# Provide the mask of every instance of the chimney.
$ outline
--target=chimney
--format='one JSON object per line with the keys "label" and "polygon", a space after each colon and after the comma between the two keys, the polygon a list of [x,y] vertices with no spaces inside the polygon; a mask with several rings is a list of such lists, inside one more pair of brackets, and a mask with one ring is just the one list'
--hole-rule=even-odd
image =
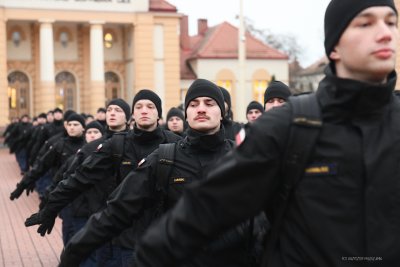
{"label": "chimney", "polygon": [[189,16],[185,15],[181,17],[180,24],[180,45],[183,50],[190,50],[190,40],[188,28],[188,17]]}
{"label": "chimney", "polygon": [[198,19],[198,34],[200,35],[204,35],[208,29],[208,24],[207,19]]}

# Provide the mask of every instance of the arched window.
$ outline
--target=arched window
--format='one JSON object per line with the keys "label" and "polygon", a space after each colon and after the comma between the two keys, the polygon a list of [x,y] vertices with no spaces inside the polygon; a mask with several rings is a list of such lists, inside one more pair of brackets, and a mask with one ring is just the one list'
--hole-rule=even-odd
{"label": "arched window", "polygon": [[65,110],[70,109],[75,109],[76,84],[76,81],[74,75],[69,72],[65,71],[58,73],[55,79],[56,83],[56,106],[60,108]]}
{"label": "arched window", "polygon": [[112,33],[108,32],[106,34],[105,32],[104,39],[104,44],[105,48],[112,48],[114,39]]}
{"label": "arched window", "polygon": [[29,114],[29,79],[25,73],[18,71],[14,71],[8,75],[8,89],[9,109],[10,117],[18,117],[24,114]]}
{"label": "arched window", "polygon": [[117,98],[121,97],[120,96],[121,87],[120,80],[117,74],[111,71],[109,71],[105,73],[105,84],[106,98],[107,102],[112,99]]}

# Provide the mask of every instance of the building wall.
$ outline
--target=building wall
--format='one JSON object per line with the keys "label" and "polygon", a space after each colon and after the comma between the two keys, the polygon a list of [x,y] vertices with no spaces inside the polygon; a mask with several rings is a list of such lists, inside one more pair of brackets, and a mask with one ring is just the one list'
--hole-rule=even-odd
{"label": "building wall", "polygon": [[[111,71],[118,76],[120,83],[118,94],[130,104],[135,93],[140,89],[147,88],[160,93],[164,99],[164,108],[174,106],[179,103],[179,84],[180,80],[179,59],[179,37],[178,28],[180,15],[175,13],[145,12],[100,11],[64,10],[50,9],[39,7],[31,9],[15,8],[10,1],[0,2],[0,21],[4,22],[0,27],[0,71],[3,62],[5,71],[0,72],[0,80],[5,85],[0,87],[0,106],[8,107],[7,75],[13,71],[23,71],[29,78],[30,83],[29,100],[29,113],[32,117],[45,110],[41,110],[46,106],[53,106],[54,101],[46,105],[48,100],[43,100],[43,95],[40,65],[44,56],[40,54],[40,29],[42,21],[51,24],[53,36],[54,62],[54,78],[58,74],[65,71],[69,72],[74,76],[76,83],[74,99],[75,103],[74,108],[77,112],[95,113],[95,107],[104,106],[105,102],[96,96],[97,101],[93,101],[93,90],[103,90],[93,88],[94,84],[91,78],[91,47],[90,40],[91,25],[95,23],[102,25],[103,35],[111,31],[114,37],[112,47],[104,49],[104,72]],[[156,56],[155,29],[162,29],[162,56]],[[24,33],[17,47],[14,43],[10,35],[15,27]],[[9,122],[9,113],[7,109],[0,109],[0,128]],[[60,38],[62,32],[68,32],[68,45],[63,44]],[[54,99],[57,92],[58,88],[54,88]],[[35,3],[50,1],[39,0]],[[66,0],[70,5],[74,2]],[[116,7],[117,2],[111,1]],[[5,8],[1,7],[6,2]],[[140,0],[139,4],[145,2]]]}
{"label": "building wall", "polygon": [[[238,112],[237,103],[247,106],[249,104],[243,102],[243,99],[237,99],[237,92],[239,85],[239,67],[237,59],[202,59],[191,62],[191,65],[198,78],[208,79],[223,87],[227,87],[228,91],[230,91],[232,103],[232,111],[237,114],[236,119],[240,120],[241,117],[244,120],[246,114],[239,116]],[[246,86],[245,90],[251,91],[252,99],[260,101],[260,97],[256,97],[253,92],[256,81],[262,78],[267,81],[268,81],[274,76],[276,80],[279,80],[287,84],[289,83],[289,69],[287,60],[265,60],[247,59],[246,62],[245,82]],[[225,80],[232,80],[231,88],[229,88],[230,85],[225,86],[223,82]],[[262,93],[260,89],[260,96],[264,92],[266,87],[262,89]]]}

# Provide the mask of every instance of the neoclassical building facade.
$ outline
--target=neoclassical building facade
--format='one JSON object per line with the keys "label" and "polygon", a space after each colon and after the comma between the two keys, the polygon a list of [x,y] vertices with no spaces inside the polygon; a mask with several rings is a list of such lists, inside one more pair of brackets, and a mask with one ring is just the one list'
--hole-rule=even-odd
{"label": "neoclassical building facade", "polygon": [[179,13],[177,8],[164,0],[0,0],[0,130],[12,119],[28,113],[32,117],[57,107],[93,114],[99,107],[103,107],[112,98],[120,97],[130,103],[138,90],[145,88],[153,90],[162,98],[164,111],[183,102],[187,89],[196,78],[208,79],[231,91],[233,110],[238,120],[245,121],[245,108],[252,99],[262,101],[264,91],[269,81],[273,78],[289,83],[288,56],[270,47],[248,34],[240,39],[245,42],[246,60],[244,75],[244,86],[239,85],[240,72],[239,67],[238,28],[226,22],[209,27],[206,19],[199,19],[198,24],[198,33],[193,36],[188,35],[188,17]]}
{"label": "neoclassical building facade", "polygon": [[0,126],[7,124],[10,118],[24,114],[36,115],[40,112],[45,112],[56,107],[91,113],[104,106],[109,99],[119,97],[131,101],[136,91],[143,88],[149,88],[156,91],[170,106],[179,104],[179,86],[180,82],[179,65],[179,30],[180,16],[175,7],[162,0],[50,0],[0,0]]}

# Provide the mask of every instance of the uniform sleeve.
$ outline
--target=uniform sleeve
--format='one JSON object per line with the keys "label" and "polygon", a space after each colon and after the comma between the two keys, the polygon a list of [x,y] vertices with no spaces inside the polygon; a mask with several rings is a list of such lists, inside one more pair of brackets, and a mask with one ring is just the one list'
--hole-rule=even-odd
{"label": "uniform sleeve", "polygon": [[279,185],[280,171],[280,166],[290,124],[291,111],[289,105],[284,106],[263,114],[248,130],[244,142],[217,162],[215,167],[209,174],[207,179],[196,185],[188,187],[174,209],[146,232],[137,247],[137,266],[177,266],[201,247],[208,243],[215,236],[227,229],[259,213],[271,198]]}
{"label": "uniform sleeve", "polygon": [[76,169],[74,173],[67,172],[68,175],[64,176],[62,181],[60,181],[54,190],[49,194],[49,198],[46,207],[54,213],[57,213],[76,198],[83,192],[90,189],[97,183],[105,179],[111,179],[114,174],[113,160],[112,159],[110,146],[108,142],[101,143],[96,150],[88,156],[85,159]]}
{"label": "uniform sleeve", "polygon": [[155,173],[153,166],[157,164],[158,155],[156,151],[149,156],[144,164],[135,170],[130,172],[120,185],[115,190],[112,194],[110,199],[107,203],[107,207],[102,211],[92,215],[84,228],[82,229],[70,240],[63,253],[62,260],[67,264],[69,259],[77,259],[82,260],[98,247],[107,241],[118,235],[133,224],[133,221],[137,219],[143,212],[144,207],[148,207],[147,203],[152,202],[151,198],[154,187],[154,179]]}
{"label": "uniform sleeve", "polygon": [[[47,172],[50,168],[54,166],[59,158],[59,153],[57,150],[57,146],[58,146],[62,143],[57,143],[52,146],[50,146],[46,152],[39,158],[36,160],[32,168],[29,173],[29,177],[33,180],[37,180]],[[64,142],[64,140],[60,140],[60,142]]]}

